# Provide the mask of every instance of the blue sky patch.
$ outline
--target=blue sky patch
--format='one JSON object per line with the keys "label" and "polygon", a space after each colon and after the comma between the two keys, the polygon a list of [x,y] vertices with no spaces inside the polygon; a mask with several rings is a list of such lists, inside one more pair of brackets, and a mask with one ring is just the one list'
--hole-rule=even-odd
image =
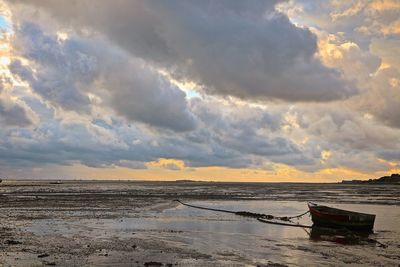
{"label": "blue sky patch", "polygon": [[11,29],[11,25],[9,21],[7,21],[7,20],[4,16],[0,16],[0,29],[3,30],[9,30]]}

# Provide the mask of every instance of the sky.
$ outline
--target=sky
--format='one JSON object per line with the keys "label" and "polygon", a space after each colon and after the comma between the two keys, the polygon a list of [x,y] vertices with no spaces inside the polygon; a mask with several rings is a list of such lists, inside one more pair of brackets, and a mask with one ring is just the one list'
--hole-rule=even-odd
{"label": "sky", "polygon": [[241,181],[274,182],[336,182],[345,179],[367,179],[400,172],[400,0],[308,1],[304,0],[244,1],[229,0],[209,1],[70,0],[66,1],[36,0],[0,0],[0,177],[14,179],[107,179]]}

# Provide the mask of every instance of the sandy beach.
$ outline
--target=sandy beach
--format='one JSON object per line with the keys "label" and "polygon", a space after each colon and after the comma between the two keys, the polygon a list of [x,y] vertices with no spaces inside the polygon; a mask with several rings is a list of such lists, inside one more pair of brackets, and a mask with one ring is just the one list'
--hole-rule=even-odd
{"label": "sandy beach", "polygon": [[[136,182],[66,181],[62,183],[51,181],[4,181],[0,187],[1,212],[0,227],[0,266],[41,266],[45,265],[68,266],[295,266],[315,265],[334,266],[340,265],[359,266],[398,266],[400,251],[400,202],[398,186],[357,186],[334,184],[271,184],[172,182]],[[377,213],[377,218],[374,234],[347,245],[316,238],[307,229],[263,224],[254,219],[185,207],[173,200],[179,198],[189,203],[211,207],[267,213],[277,215],[294,215],[305,211],[307,201],[316,201],[354,210]],[[310,218],[306,216],[298,222],[311,225]],[[362,192],[366,190],[373,192],[366,196]],[[367,241],[378,239],[379,243]]]}

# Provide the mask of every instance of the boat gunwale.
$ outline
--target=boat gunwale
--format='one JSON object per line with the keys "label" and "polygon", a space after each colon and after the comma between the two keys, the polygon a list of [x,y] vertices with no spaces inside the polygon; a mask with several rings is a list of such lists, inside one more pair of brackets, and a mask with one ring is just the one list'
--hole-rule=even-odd
{"label": "boat gunwale", "polygon": [[[375,218],[376,215],[375,214],[371,214],[358,212],[345,210],[317,204],[309,202],[308,205],[311,213],[311,210],[315,210],[319,213],[327,215],[336,216],[347,216],[352,215],[356,216],[365,217]],[[320,209],[322,208],[323,210]]]}
{"label": "boat gunwale", "polygon": [[[308,203],[309,209],[314,226],[324,226],[334,228],[345,228],[357,231],[367,231],[369,232],[373,230],[376,215],[343,210],[329,207],[328,206],[318,205],[314,203]],[[318,207],[323,207],[325,210],[324,212],[318,209]],[[325,211],[326,209],[330,210],[330,213]],[[343,212],[340,215],[337,211]]]}

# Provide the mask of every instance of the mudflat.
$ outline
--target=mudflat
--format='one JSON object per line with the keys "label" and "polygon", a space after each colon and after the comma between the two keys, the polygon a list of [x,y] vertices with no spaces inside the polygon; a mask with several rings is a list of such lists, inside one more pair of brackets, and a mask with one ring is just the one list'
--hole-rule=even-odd
{"label": "mudflat", "polygon": [[[284,266],[307,266],[312,265],[335,266],[339,265],[360,266],[399,266],[400,259],[400,186],[327,184],[243,183],[189,182],[93,181],[7,181],[0,184],[0,266],[40,266],[45,265],[68,266]],[[337,233],[332,235],[328,233],[316,234],[306,229],[264,224],[254,219],[185,207],[173,200],[179,199],[192,204],[238,211],[243,210],[284,216],[296,215],[307,210],[307,202],[311,201],[377,215],[374,233],[366,237],[356,238],[350,242],[337,242],[341,236]],[[298,221],[302,224],[311,224],[310,218],[306,216]]]}

